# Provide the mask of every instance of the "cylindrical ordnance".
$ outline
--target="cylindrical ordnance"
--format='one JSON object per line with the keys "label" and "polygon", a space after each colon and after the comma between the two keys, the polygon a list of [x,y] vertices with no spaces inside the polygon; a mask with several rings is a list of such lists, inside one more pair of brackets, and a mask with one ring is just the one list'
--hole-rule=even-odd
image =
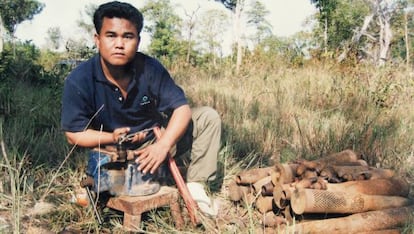
{"label": "cylindrical ordnance", "polygon": [[311,161],[302,161],[298,167],[296,171],[297,175],[302,175],[306,170],[311,169],[312,169],[318,172],[321,172],[326,166],[331,165],[340,165],[345,163],[356,162],[360,159],[359,157],[354,151],[350,150],[345,150],[340,152],[331,154],[327,156]]}
{"label": "cylindrical ordnance", "polygon": [[272,196],[261,196],[261,195],[257,197],[256,203],[256,207],[260,213],[264,214],[265,213],[273,210],[273,208],[276,208],[272,205],[274,204]]}
{"label": "cylindrical ordnance", "polygon": [[262,186],[261,193],[262,196],[271,196],[273,195],[273,191],[274,187],[273,183],[271,181],[267,183]]}
{"label": "cylindrical ordnance", "polygon": [[366,179],[375,179],[386,178],[390,178],[394,176],[395,174],[393,170],[387,169],[370,167],[369,170],[360,173],[363,174]]}
{"label": "cylindrical ordnance", "polygon": [[259,194],[260,193],[261,195],[263,185],[267,184],[267,183],[271,182],[271,178],[270,175],[265,177],[264,177],[261,179],[252,184],[252,187],[255,193],[255,194]]}
{"label": "cylindrical ordnance", "polygon": [[343,178],[345,174],[346,175],[351,175],[363,172],[368,170],[369,168],[370,167],[362,166],[345,166],[339,165],[341,166],[332,165],[332,168],[338,176]]}
{"label": "cylindrical ordnance", "polygon": [[245,195],[251,193],[251,187],[248,185],[239,185],[234,181],[235,182],[230,182],[229,185],[228,190],[229,188],[229,199],[236,202],[242,200]]}
{"label": "cylindrical ordnance", "polygon": [[322,170],[325,166],[326,164],[323,162],[317,161],[319,160],[309,161],[304,160],[302,161],[301,161],[296,169],[296,175],[298,176],[302,176],[305,172],[309,170],[318,171],[318,172]]}
{"label": "cylindrical ordnance", "polygon": [[324,178],[325,179],[329,182],[333,183],[337,183],[342,182],[342,179],[338,178],[338,176],[334,170],[333,167],[328,165],[320,172],[320,177]]}
{"label": "cylindrical ordnance", "polygon": [[346,162],[342,162],[333,164],[333,165],[342,166],[368,166],[368,164],[365,160],[361,159],[360,159],[356,161]]}
{"label": "cylindrical ordnance", "polygon": [[[247,193],[243,193],[241,200],[242,201],[248,206],[250,206],[254,203],[256,199],[256,198],[251,191]],[[247,187],[245,186],[240,186],[243,187]]]}
{"label": "cylindrical ordnance", "polygon": [[356,162],[362,158],[358,155],[352,150],[347,149],[337,153],[331,154],[327,156],[311,161],[305,161],[301,162],[301,165],[299,166],[297,171],[298,175],[302,175],[305,171],[307,169],[313,169],[317,171],[318,172],[322,171],[327,165],[338,165]]}
{"label": "cylindrical ordnance", "polygon": [[295,214],[312,213],[330,213],[347,214],[358,213],[375,210],[379,210],[389,208],[407,206],[411,204],[411,201],[407,198],[396,196],[368,195],[357,193],[348,193],[336,191],[319,190],[311,189],[295,189],[291,198],[290,203]]}
{"label": "cylindrical ordnance", "polygon": [[379,210],[349,215],[345,217],[325,219],[321,220],[297,223],[291,226],[287,226],[283,233],[296,233],[319,234],[322,229],[324,233],[337,234],[353,234],[365,232],[372,233],[371,231],[390,229],[408,224],[412,217],[414,210],[414,206],[409,206],[407,207],[402,207]]}
{"label": "cylindrical ordnance", "polygon": [[286,225],[286,219],[280,216],[278,216],[272,211],[268,212],[267,212],[263,215],[262,224],[263,226],[268,227],[277,227],[282,225]]}
{"label": "cylindrical ordnance", "polygon": [[310,188],[314,189],[325,190],[327,189],[327,186],[328,182],[322,178],[320,177],[318,177],[316,182],[312,184]]}
{"label": "cylindrical ordnance", "polygon": [[407,197],[409,193],[410,187],[409,183],[405,179],[397,177],[392,177],[394,178],[367,180],[351,181],[335,184],[331,183],[327,183],[327,191],[336,191],[352,193],[360,193],[368,195],[377,195],[398,196]]}
{"label": "cylindrical ordnance", "polygon": [[285,209],[282,210],[282,214],[285,219],[287,223],[287,224],[291,225],[292,224],[294,220],[294,216],[293,212],[291,208],[291,204],[287,205]]}
{"label": "cylindrical ordnance", "polygon": [[238,185],[234,180],[230,182],[228,186],[228,191],[229,199],[236,202],[241,200],[245,194],[249,193],[251,192],[251,188],[250,185]]}
{"label": "cylindrical ordnance", "polygon": [[402,233],[401,230],[397,229],[383,229],[381,230],[374,230],[363,232],[358,232],[358,234],[400,234]]}
{"label": "cylindrical ordnance", "polygon": [[313,177],[311,178],[306,178],[299,181],[291,184],[293,186],[296,188],[310,188],[312,184],[316,182],[318,179],[317,177]]}
{"label": "cylindrical ordnance", "polygon": [[275,186],[274,184],[273,195],[273,201],[274,201],[276,206],[280,209],[284,209],[289,203],[290,198],[292,193],[294,189],[294,187],[292,187],[288,184],[276,184]]}
{"label": "cylindrical ordnance", "polygon": [[318,161],[322,161],[326,163],[328,165],[339,165],[343,163],[353,162],[357,162],[360,158],[353,150],[348,149],[335,153],[331,154],[325,157],[318,159]]}
{"label": "cylindrical ordnance", "polygon": [[301,175],[301,179],[310,179],[317,178],[318,176],[317,172],[313,170],[307,170]]}
{"label": "cylindrical ordnance", "polygon": [[276,169],[272,166],[273,167],[257,168],[251,169],[244,171],[240,173],[236,176],[236,182],[239,184],[252,184],[263,178],[267,176],[270,176],[273,170],[274,171]]}
{"label": "cylindrical ordnance", "polygon": [[297,167],[300,165],[296,164],[275,164],[275,173],[274,171],[271,175],[272,181],[273,184],[280,183],[280,184],[289,183],[293,182],[295,180]]}

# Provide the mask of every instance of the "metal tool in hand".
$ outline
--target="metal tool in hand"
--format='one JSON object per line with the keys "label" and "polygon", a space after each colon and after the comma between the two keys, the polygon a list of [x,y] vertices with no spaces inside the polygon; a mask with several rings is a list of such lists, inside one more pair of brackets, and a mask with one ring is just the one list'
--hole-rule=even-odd
{"label": "metal tool in hand", "polygon": [[149,132],[153,130],[156,127],[150,127],[152,128],[147,128],[137,132],[129,134],[124,134],[120,136],[118,140],[118,144],[122,144],[126,142],[132,141],[135,136],[140,134],[143,133]]}
{"label": "metal tool in hand", "polygon": [[153,130],[156,127],[150,127],[152,128],[147,128],[137,132],[129,134],[125,134],[121,135],[118,139],[117,149],[118,157],[118,161],[123,162],[127,161],[127,150],[125,147],[124,143],[129,142],[131,142],[134,138],[136,136],[142,133],[145,133]]}

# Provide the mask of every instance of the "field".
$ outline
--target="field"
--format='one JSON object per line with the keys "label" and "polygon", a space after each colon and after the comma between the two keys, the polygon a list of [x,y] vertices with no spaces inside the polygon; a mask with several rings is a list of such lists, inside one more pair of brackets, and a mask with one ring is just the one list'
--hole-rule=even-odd
{"label": "field", "polygon": [[[324,63],[306,63],[302,66],[291,66],[278,62],[261,62],[253,57],[245,61],[240,72],[236,75],[231,63],[202,68],[196,68],[178,63],[169,66],[170,72],[185,91],[193,106],[206,105],[214,107],[221,114],[223,125],[222,147],[219,155],[220,167],[220,179],[212,186],[211,194],[222,202],[222,218],[215,221],[206,220],[203,227],[194,228],[189,223],[181,233],[252,233],[259,225],[248,207],[237,207],[228,200],[226,190],[229,181],[240,171],[271,165],[276,162],[287,162],[298,159],[314,159],[349,148],[359,152],[370,165],[395,170],[410,181],[414,174],[414,76],[404,67],[393,66],[375,67],[364,65],[350,67]],[[28,87],[23,83],[16,84],[8,100],[2,100],[5,115],[0,115],[0,138],[1,146],[0,173],[0,233],[56,233],[66,228],[81,233],[122,233],[121,215],[107,210],[109,218],[103,227],[98,227],[90,208],[81,207],[71,202],[84,174],[86,155],[82,149],[72,148],[67,144],[59,127],[60,109],[60,87]],[[166,209],[148,214],[145,221],[145,231],[149,233],[166,233],[177,232]],[[414,226],[407,223],[402,232],[412,233]],[[233,219],[244,220],[232,225],[228,221]]]}

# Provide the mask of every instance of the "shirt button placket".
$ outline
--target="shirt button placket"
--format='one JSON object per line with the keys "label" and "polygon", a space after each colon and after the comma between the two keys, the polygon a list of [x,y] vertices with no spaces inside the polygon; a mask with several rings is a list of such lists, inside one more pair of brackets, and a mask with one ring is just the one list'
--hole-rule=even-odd
{"label": "shirt button placket", "polygon": [[114,90],[116,93],[117,91],[118,97],[118,101],[121,102],[123,101],[123,98],[120,92],[119,88],[116,87]]}

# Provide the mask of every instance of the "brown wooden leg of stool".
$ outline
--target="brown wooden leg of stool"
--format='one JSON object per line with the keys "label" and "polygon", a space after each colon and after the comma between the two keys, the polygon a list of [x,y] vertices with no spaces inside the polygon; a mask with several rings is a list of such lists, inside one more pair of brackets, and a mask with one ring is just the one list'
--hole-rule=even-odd
{"label": "brown wooden leg of stool", "polygon": [[178,198],[174,197],[173,201],[170,204],[170,209],[172,217],[174,221],[175,225],[177,229],[181,229],[184,225],[184,221],[182,216],[181,213],[180,204],[179,206]]}
{"label": "brown wooden leg of stool", "polygon": [[141,216],[142,215],[133,215],[125,213],[124,212],[123,226],[127,229],[136,231],[140,230]]}

